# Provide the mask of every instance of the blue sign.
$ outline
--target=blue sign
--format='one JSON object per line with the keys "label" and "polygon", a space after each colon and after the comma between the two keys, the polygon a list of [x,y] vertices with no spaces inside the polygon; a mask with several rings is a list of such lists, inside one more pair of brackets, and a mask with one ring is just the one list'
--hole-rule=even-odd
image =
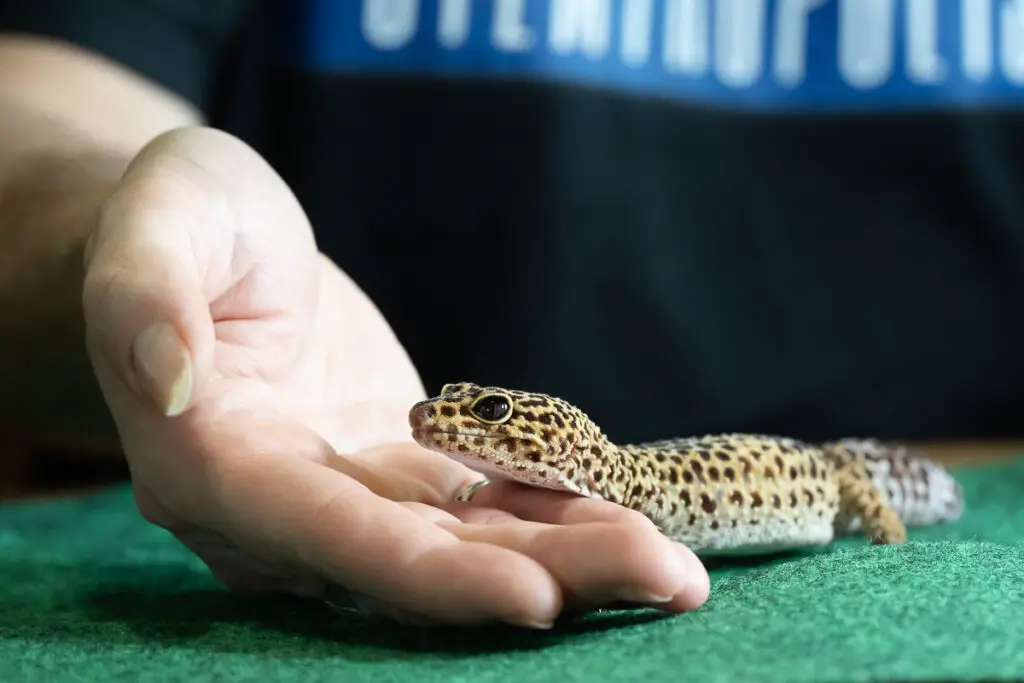
{"label": "blue sign", "polygon": [[555,81],[705,105],[755,110],[830,111],[1018,106],[1024,104],[1024,0],[290,0],[292,38],[287,59],[302,68],[318,72],[479,77]]}

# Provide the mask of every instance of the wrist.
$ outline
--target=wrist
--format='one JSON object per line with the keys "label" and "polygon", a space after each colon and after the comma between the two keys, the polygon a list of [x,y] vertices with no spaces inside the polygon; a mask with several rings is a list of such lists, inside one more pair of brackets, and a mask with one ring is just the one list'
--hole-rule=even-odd
{"label": "wrist", "polygon": [[8,174],[0,183],[0,374],[4,379],[0,400],[0,430],[6,436],[37,444],[75,447],[84,442],[107,447],[116,443],[116,434],[85,351],[81,299],[84,250],[103,203],[116,186],[127,160],[81,153],[72,158],[40,155],[20,159],[15,173]]}

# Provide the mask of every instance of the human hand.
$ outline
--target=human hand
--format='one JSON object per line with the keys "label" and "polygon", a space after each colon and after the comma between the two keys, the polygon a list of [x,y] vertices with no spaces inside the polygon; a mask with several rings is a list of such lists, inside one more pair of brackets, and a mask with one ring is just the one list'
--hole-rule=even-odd
{"label": "human hand", "polygon": [[127,456],[137,505],[145,519],[166,529],[200,557],[220,581],[232,588],[323,598],[328,585],[345,586],[364,607],[407,622],[467,624],[500,621],[542,628],[568,609],[584,609],[660,595],[659,608],[675,612],[696,608],[707,599],[709,577],[691,551],[662,537],[645,518],[613,504],[513,486],[485,486],[472,504],[451,502],[454,493],[480,475],[411,441],[406,413],[425,394],[409,358],[377,310],[346,275],[318,251],[308,221],[287,187],[260,157],[234,137],[198,127],[163,134],[141,151],[105,206],[87,250],[83,300],[89,355]]}

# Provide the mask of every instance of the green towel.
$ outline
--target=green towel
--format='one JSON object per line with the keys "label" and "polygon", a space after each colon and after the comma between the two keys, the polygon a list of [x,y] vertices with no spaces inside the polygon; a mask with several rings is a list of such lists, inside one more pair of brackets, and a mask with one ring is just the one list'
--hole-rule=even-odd
{"label": "green towel", "polygon": [[965,486],[967,511],[959,524],[914,531],[906,546],[871,547],[861,538],[845,540],[822,550],[715,568],[710,600],[696,612],[668,617],[651,611],[601,613],[559,624],[552,632],[532,632],[512,628],[434,629],[402,627],[362,617],[334,615],[316,603],[277,599],[255,600],[218,589],[201,564],[162,531],[140,520],[127,490],[117,489],[76,501],[0,505],[0,681],[274,681],[529,683],[543,681],[737,682],[1024,679],[1024,460],[955,471]]}

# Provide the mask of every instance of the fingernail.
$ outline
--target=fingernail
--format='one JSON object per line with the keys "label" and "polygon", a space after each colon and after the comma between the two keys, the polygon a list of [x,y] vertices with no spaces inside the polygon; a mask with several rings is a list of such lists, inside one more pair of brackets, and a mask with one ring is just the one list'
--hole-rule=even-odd
{"label": "fingernail", "polygon": [[515,622],[515,624],[524,627],[539,630],[548,630],[552,629],[554,625],[553,621],[533,620],[520,620]]}
{"label": "fingernail", "polygon": [[164,415],[175,416],[181,413],[187,405],[192,391],[193,377],[192,361],[187,347],[171,325],[164,323],[156,323],[140,333],[133,344],[132,353],[135,370],[143,391],[153,400]]}
{"label": "fingernail", "polygon": [[672,595],[665,596],[653,594],[645,589],[634,586],[628,586],[621,589],[618,593],[620,599],[630,602],[649,604],[661,604],[669,602],[673,599]]}

